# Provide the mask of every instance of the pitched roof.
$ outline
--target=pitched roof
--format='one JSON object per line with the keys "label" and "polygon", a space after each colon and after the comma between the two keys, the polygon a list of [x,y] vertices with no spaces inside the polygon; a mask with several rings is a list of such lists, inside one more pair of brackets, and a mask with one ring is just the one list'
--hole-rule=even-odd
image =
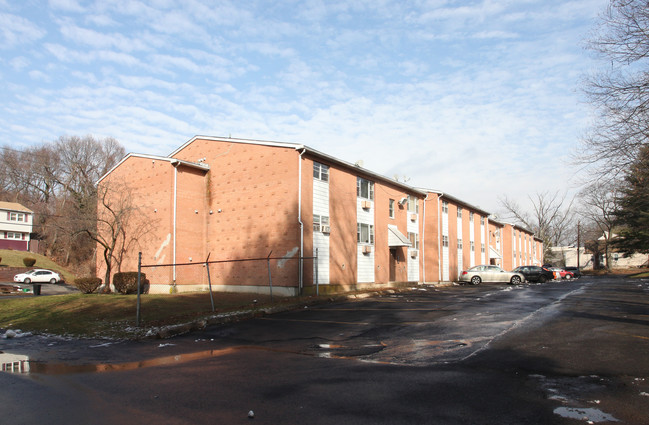
{"label": "pitched roof", "polygon": [[228,137],[202,136],[197,135],[192,138],[170,154],[169,157],[173,157],[196,140],[202,140],[243,144],[249,144],[292,149],[303,152],[313,157],[318,158],[326,162],[338,165],[348,169],[352,169],[359,173],[404,189],[409,192],[425,197],[427,193],[420,189],[395,180],[362,167],[357,164],[353,164],[322,152],[303,144],[269,141],[250,139],[243,139]]}
{"label": "pitched roof", "polygon": [[5,210],[33,213],[33,211],[29,209],[18,203],[0,201],[0,209]]}

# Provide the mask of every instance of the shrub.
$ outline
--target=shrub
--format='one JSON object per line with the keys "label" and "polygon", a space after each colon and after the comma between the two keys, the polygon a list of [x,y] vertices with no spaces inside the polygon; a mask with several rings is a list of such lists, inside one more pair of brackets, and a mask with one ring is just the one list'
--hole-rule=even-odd
{"label": "shrub", "polygon": [[74,286],[78,288],[82,293],[86,294],[90,294],[96,291],[102,283],[102,279],[95,277],[87,277],[83,278],[78,278],[74,280]]}
{"label": "shrub", "polygon": [[[113,284],[117,292],[121,294],[137,294],[137,280],[138,272],[121,272],[117,273],[113,276]],[[148,293],[149,287],[149,282],[146,278],[146,274],[142,273],[141,276],[141,293]]]}
{"label": "shrub", "polygon": [[32,267],[36,263],[36,259],[31,257],[24,257],[23,260],[24,265],[27,267]]}

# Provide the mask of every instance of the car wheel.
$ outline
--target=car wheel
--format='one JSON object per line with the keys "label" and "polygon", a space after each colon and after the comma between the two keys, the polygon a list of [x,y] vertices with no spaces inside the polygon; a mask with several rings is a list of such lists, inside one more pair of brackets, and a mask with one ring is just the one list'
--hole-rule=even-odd
{"label": "car wheel", "polygon": [[478,276],[473,276],[471,279],[471,284],[475,285],[479,285],[481,282],[481,278]]}
{"label": "car wheel", "polygon": [[510,283],[514,285],[518,285],[521,284],[522,281],[520,277],[518,276],[513,276],[510,281]]}
{"label": "car wheel", "polygon": [[567,274],[565,278],[567,280],[569,280],[573,277],[569,274]]}
{"label": "car wheel", "polygon": [[23,282],[23,283],[28,284],[32,283],[31,282],[31,279],[29,278],[25,278]]}
{"label": "car wheel", "polygon": [[538,283],[545,283],[547,280],[545,276],[540,276],[538,281],[540,282]]}
{"label": "car wheel", "polygon": [[54,278],[52,278],[49,283],[52,284],[56,284],[57,282],[58,281]]}

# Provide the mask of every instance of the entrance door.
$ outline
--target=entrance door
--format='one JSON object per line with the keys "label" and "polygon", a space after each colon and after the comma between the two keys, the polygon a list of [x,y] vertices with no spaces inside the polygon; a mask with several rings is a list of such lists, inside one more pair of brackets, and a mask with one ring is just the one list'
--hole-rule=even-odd
{"label": "entrance door", "polygon": [[396,272],[398,260],[398,256],[397,249],[395,248],[390,248],[390,253],[389,274],[389,281],[392,282],[396,281]]}

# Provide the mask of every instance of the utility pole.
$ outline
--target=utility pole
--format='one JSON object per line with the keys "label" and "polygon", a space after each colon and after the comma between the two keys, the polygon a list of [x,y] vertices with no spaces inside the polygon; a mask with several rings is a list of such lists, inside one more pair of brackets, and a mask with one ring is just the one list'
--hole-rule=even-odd
{"label": "utility pole", "polygon": [[580,266],[580,221],[578,221],[577,226],[577,267],[579,270]]}

